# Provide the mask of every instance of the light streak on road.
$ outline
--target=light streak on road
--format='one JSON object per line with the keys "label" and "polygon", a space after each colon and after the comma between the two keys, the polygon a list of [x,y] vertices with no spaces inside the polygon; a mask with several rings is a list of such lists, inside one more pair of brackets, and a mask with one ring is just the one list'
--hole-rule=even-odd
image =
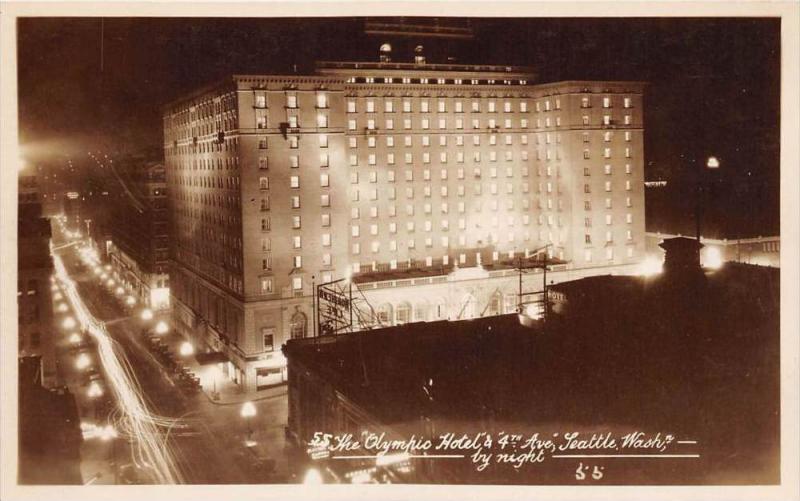
{"label": "light streak on road", "polygon": [[122,418],[115,429],[122,430],[132,439],[132,450],[135,464],[148,467],[157,483],[166,484],[183,483],[183,479],[174,459],[170,446],[161,429],[174,426],[174,420],[153,415],[148,411],[143,394],[130,364],[122,349],[118,347],[107,331],[104,322],[98,320],[91,314],[78,293],[74,281],[70,278],[60,257],[54,253],[53,258],[56,274],[82,328],[86,329],[95,340],[102,365],[122,413]]}

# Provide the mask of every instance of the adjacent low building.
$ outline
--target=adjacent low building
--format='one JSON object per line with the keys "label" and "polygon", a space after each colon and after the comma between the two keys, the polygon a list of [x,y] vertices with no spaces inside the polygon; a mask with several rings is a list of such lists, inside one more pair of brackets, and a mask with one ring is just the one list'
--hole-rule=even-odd
{"label": "adjacent low building", "polygon": [[[780,267],[780,236],[759,236],[743,238],[719,239],[701,237],[701,242],[704,246],[701,255],[703,263],[710,266],[718,266],[724,262],[735,262],[774,267]],[[665,239],[680,237],[680,235],[656,232],[646,232],[646,250],[648,254],[661,257],[662,251],[658,246]]]}
{"label": "adjacent low building", "polygon": [[53,273],[53,264],[50,252],[51,226],[48,218],[42,217],[42,209],[35,175],[21,175],[19,181],[18,220],[17,296],[18,310],[18,353],[20,358],[34,357],[41,369],[40,382],[46,387],[51,387],[57,384],[58,378],[55,351],[55,341],[54,308],[50,279]]}
{"label": "adjacent low building", "polygon": [[170,303],[168,261],[168,234],[167,189],[163,163],[140,157],[129,157],[118,160],[116,165],[108,164],[116,179],[118,187],[111,202],[113,219],[121,224],[111,226],[110,260],[118,280],[131,290],[139,303],[155,310],[169,309]]}
{"label": "adjacent low building", "polygon": [[[604,481],[616,484],[731,484],[745,479],[754,484],[774,484],[780,479],[779,274],[775,269],[735,263],[703,273],[695,256],[693,267],[685,257],[695,247],[679,239],[666,247],[677,252],[674,261],[688,266],[671,266],[655,277],[597,276],[553,285],[550,293],[554,314],[530,328],[521,324],[516,314],[449,322],[416,323],[360,333],[288,341],[283,350],[289,362],[288,436],[299,452],[294,467],[299,479],[311,468],[321,473],[326,482],[380,482],[497,484],[581,484],[574,473],[579,461],[555,458],[520,466],[494,464],[479,472],[467,453],[464,458],[437,459],[405,456],[392,467],[363,451],[332,451],[312,445],[315,434],[352,435],[357,441],[371,433],[385,433],[386,440],[437,439],[449,433],[471,437],[480,432],[493,434],[495,444],[502,432],[547,437],[573,432],[623,435],[637,430],[683,441],[670,447],[668,454],[698,454],[694,457],[647,459],[591,459],[608,474]],[[562,454],[600,454],[598,450],[573,450]],[[349,459],[332,459],[348,455],[362,456]]]}

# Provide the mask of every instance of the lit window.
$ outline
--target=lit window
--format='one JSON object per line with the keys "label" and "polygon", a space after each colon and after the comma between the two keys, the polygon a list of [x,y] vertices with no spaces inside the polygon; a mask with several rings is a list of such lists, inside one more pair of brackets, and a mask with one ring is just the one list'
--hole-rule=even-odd
{"label": "lit window", "polygon": [[299,176],[290,176],[290,187],[293,188],[298,188],[300,187],[300,183]]}
{"label": "lit window", "polygon": [[347,112],[350,113],[355,113],[356,111],[356,101],[352,100],[349,100],[347,103]]}

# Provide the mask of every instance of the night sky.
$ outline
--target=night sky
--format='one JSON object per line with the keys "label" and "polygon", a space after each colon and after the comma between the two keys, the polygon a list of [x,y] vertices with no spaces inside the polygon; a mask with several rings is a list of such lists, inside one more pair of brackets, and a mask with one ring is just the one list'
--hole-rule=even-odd
{"label": "night sky", "polygon": [[[474,37],[470,40],[425,40],[429,62],[444,62],[447,55],[462,63],[532,65],[540,75],[539,82],[573,79],[643,80],[650,82],[645,101],[646,180],[667,180],[667,188],[647,188],[647,230],[693,233],[693,175],[709,155],[718,156],[723,166],[708,177],[708,208],[704,220],[704,235],[730,238],[779,234],[779,203],[780,20],[763,18],[662,19],[492,19],[472,19]],[[20,18],[18,43],[20,139],[27,160],[53,166],[69,157],[82,162],[89,148],[117,154],[161,146],[160,106],[193,89],[233,73],[285,73],[310,71],[314,60],[376,60],[380,38],[363,34],[363,20],[351,18],[329,19],[213,19],[105,18],[101,59],[101,20],[81,18]],[[401,51],[393,56],[396,61],[411,59]]]}

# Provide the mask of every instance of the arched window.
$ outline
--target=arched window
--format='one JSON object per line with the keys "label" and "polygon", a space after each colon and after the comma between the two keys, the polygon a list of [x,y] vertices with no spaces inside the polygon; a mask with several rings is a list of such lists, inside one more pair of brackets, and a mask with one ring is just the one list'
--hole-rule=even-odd
{"label": "arched window", "polygon": [[388,326],[392,325],[392,307],[390,303],[385,303],[377,309],[377,320],[380,324],[384,326]]}
{"label": "arched window", "polygon": [[410,304],[406,302],[403,302],[396,307],[395,314],[395,325],[402,325],[411,322],[411,317],[412,309]]}
{"label": "arched window", "polygon": [[428,308],[429,310],[428,304],[423,302],[424,303],[419,303],[415,305],[414,312],[414,321],[420,322],[421,321],[427,321],[428,313]]}
{"label": "arched window", "polygon": [[463,295],[463,297],[459,305],[459,312],[457,318],[460,319],[468,319],[476,317],[476,300],[474,296],[470,294]]}
{"label": "arched window", "polygon": [[440,299],[435,305],[434,309],[434,313],[435,319],[445,319],[448,317],[446,303],[443,299]]}
{"label": "arched window", "polygon": [[492,295],[489,302],[488,313],[489,316],[494,316],[498,315],[502,312],[501,307],[502,309],[502,296],[498,291]]}
{"label": "arched window", "polygon": [[290,325],[290,335],[291,339],[298,339],[305,338],[307,333],[307,319],[305,314],[301,312],[297,311],[291,318]]}

